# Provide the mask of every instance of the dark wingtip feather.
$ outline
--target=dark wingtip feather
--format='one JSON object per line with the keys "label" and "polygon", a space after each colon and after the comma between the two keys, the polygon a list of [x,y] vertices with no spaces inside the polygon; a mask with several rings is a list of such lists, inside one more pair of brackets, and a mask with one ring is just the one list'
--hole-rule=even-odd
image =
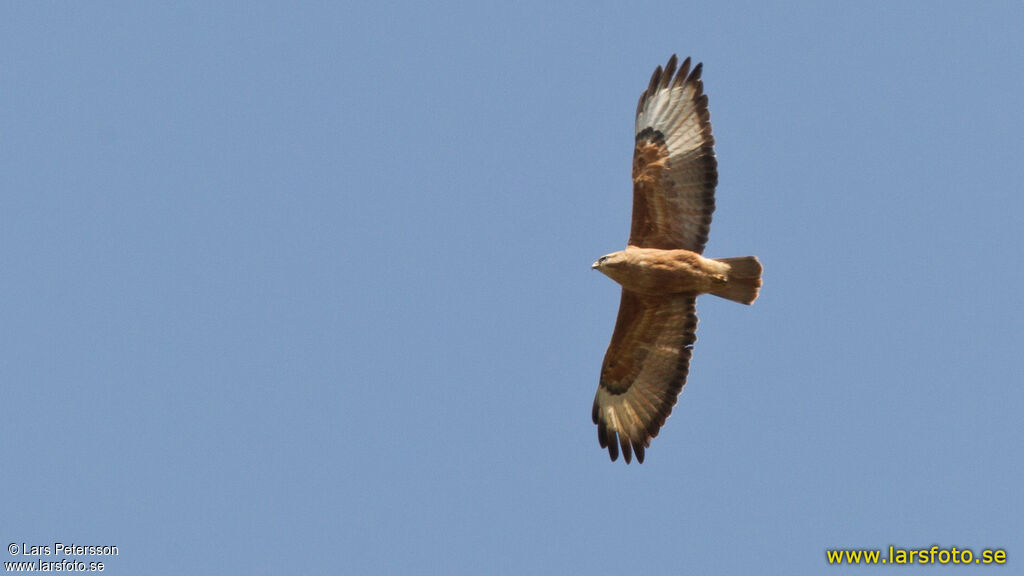
{"label": "dark wingtip feather", "polygon": [[691,58],[687,57],[684,61],[679,71],[679,76],[684,78],[688,77],[691,66]]}
{"label": "dark wingtip feather", "polygon": [[684,84],[689,74],[690,67],[691,61],[689,57],[687,57],[682,64],[678,70],[676,75],[672,83],[673,87],[678,87]]}
{"label": "dark wingtip feather", "polygon": [[646,94],[652,94],[656,90],[660,82],[661,75],[663,68],[659,65],[655,70],[651,77],[649,85]]}
{"label": "dark wingtip feather", "polygon": [[689,76],[689,81],[698,81],[701,77],[703,64],[702,62],[696,64],[693,69]]}
{"label": "dark wingtip feather", "polygon": [[665,89],[673,79],[676,70],[677,58],[675,54],[673,54],[666,65],[659,84],[659,89]]}
{"label": "dark wingtip feather", "polygon": [[632,454],[631,445],[628,439],[624,435],[620,433],[619,438],[622,451],[626,464],[630,464],[632,460]]}

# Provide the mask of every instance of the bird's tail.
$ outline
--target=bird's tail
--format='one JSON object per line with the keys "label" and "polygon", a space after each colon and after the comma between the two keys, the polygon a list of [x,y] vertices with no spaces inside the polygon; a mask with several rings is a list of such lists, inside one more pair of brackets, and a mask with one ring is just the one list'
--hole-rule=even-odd
{"label": "bird's tail", "polygon": [[730,268],[727,273],[726,282],[715,287],[710,293],[743,304],[751,304],[757,299],[762,282],[761,278],[762,266],[756,257],[752,256],[743,257],[714,259],[718,262],[727,264]]}

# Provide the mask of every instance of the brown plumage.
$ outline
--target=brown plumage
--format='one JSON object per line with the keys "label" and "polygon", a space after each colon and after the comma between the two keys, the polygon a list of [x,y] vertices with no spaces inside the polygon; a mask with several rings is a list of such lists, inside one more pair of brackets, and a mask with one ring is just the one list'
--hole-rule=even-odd
{"label": "brown plumage", "polygon": [[646,449],[668,417],[686,380],[697,326],[696,296],[708,293],[749,305],[756,299],[761,285],[761,265],[755,257],[712,259],[702,257],[713,213],[717,170],[707,99],[700,76],[701,63],[691,70],[689,57],[677,70],[677,57],[673,55],[664,69],[657,67],[637,107],[633,169],[634,190],[632,224],[627,249],[602,257],[593,266],[623,286],[618,317],[604,361],[592,414],[601,447],[607,448],[613,462],[621,450],[628,464],[634,455],[643,463]]}

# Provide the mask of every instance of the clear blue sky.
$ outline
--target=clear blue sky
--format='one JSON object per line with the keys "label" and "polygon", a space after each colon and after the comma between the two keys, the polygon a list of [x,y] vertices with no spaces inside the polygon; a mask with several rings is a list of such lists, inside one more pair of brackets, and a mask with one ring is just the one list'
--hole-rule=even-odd
{"label": "clear blue sky", "polygon": [[[929,567],[928,574],[1018,572],[1024,555],[1024,352],[1024,199],[1024,2],[972,3],[550,3],[215,5],[207,3],[5,3],[0,10],[0,420],[1,543],[118,545],[107,574],[755,574],[888,573],[895,568],[828,568],[826,548],[1006,548],[1008,568]],[[652,70],[674,52],[703,62],[721,175],[708,251],[711,256],[759,255],[766,285],[753,308],[705,297],[690,377],[679,404],[641,466],[612,463],[599,447],[589,410],[615,317],[619,288],[589,267],[596,257],[624,246],[630,220],[633,111]]]}

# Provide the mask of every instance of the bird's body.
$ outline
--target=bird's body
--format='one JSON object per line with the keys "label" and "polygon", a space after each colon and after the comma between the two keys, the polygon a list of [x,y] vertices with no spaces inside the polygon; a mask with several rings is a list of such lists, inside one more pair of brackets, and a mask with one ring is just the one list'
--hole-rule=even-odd
{"label": "bird's body", "polygon": [[[709,259],[689,250],[681,249],[670,250],[629,246],[625,249],[602,257],[592,266],[620,284],[626,290],[648,296],[689,295],[693,296],[709,293],[748,304],[756,298],[761,269],[755,257],[728,259]],[[741,292],[746,295],[738,299],[731,296],[735,292]],[[747,265],[740,275],[740,265]]]}
{"label": "bird's body", "polygon": [[717,169],[706,96],[703,92],[700,63],[691,71],[688,57],[678,69],[674,54],[664,69],[657,67],[637,107],[633,169],[633,212],[631,230],[626,249],[602,257],[592,266],[622,285],[618,319],[603,363],[592,415],[601,445],[615,461],[621,449],[628,464],[634,454],[643,463],[646,448],[669,416],[686,381],[696,330],[696,296],[707,293],[749,305],[757,298],[761,283],[761,264],[754,256],[714,259],[702,257],[713,212]]}
{"label": "bird's body", "polygon": [[603,257],[594,264],[595,268],[620,284],[625,289],[641,294],[654,296],[687,293],[696,295],[711,292],[714,286],[724,284],[729,267],[723,263],[703,257],[696,253],[684,249],[670,250],[630,247]]}

